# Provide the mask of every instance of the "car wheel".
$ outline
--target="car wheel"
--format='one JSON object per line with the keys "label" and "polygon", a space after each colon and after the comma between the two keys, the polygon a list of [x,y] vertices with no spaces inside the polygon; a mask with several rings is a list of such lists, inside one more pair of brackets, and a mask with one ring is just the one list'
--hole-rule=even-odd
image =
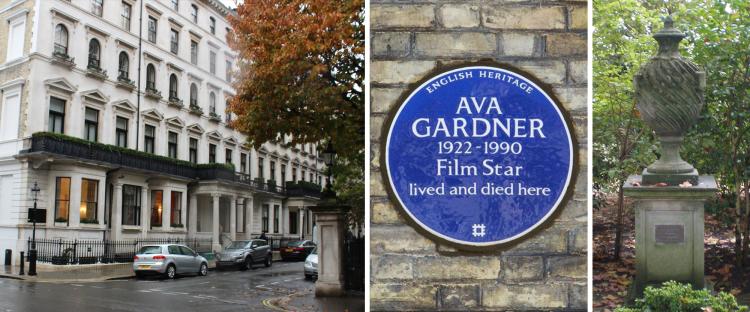
{"label": "car wheel", "polygon": [[165,277],[169,279],[174,279],[176,275],[176,269],[174,265],[170,264],[167,268],[165,272]]}
{"label": "car wheel", "polygon": [[312,276],[308,274],[305,274],[305,279],[307,280],[311,280],[312,278]]}
{"label": "car wheel", "polygon": [[246,270],[253,269],[253,260],[251,257],[247,257],[244,262],[242,268],[241,266],[241,270]]}
{"label": "car wheel", "polygon": [[144,278],[144,274],[141,272],[135,272],[135,275],[136,279],[142,279]]}
{"label": "car wheel", "polygon": [[200,276],[206,276],[208,272],[208,268],[206,263],[202,263],[200,267],[199,272],[198,272]]}
{"label": "car wheel", "polygon": [[268,256],[267,257],[265,261],[265,267],[271,267],[272,265],[272,256],[270,255]]}

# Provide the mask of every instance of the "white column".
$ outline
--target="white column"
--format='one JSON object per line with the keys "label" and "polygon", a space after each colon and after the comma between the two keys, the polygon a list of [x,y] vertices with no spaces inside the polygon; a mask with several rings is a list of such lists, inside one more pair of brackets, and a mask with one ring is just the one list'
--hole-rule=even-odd
{"label": "white column", "polygon": [[186,212],[187,204],[187,198],[188,198],[187,194],[187,190],[184,192],[182,192],[181,197],[181,204],[180,208],[181,212],[180,217],[180,222],[183,226],[183,231],[187,225],[187,210]]}
{"label": "white column", "polygon": [[98,223],[100,226],[104,226],[105,214],[105,203],[107,186],[103,183],[99,183],[97,187],[99,188],[97,189],[98,195],[97,212],[96,214],[98,219]]}
{"label": "white column", "polygon": [[299,220],[297,226],[297,232],[300,236],[300,238],[307,238],[304,232],[304,207],[300,206],[298,210],[298,216]]}
{"label": "white column", "polygon": [[316,290],[315,289],[316,296],[341,296],[343,293],[343,275],[342,268],[344,221],[345,219],[344,211],[339,211],[323,208],[321,211],[317,211],[314,216],[317,220],[320,241],[318,245],[318,279],[315,284]]}
{"label": "white column", "polygon": [[274,220],[275,214],[275,210],[273,204],[269,202],[268,204],[267,202],[269,214],[268,215],[268,233],[271,234],[275,233]]}
{"label": "white column", "polygon": [[215,253],[222,249],[219,238],[220,238],[219,227],[220,222],[219,217],[219,212],[220,194],[215,193],[211,195],[213,202],[212,227],[212,243],[213,247],[212,249]]}
{"label": "white column", "polygon": [[190,196],[188,214],[189,212],[189,219],[188,217],[189,224],[187,225],[188,229],[189,237],[195,237],[197,229],[197,214],[198,202],[198,198],[196,194],[191,194]]}
{"label": "white column", "polygon": [[120,240],[122,232],[122,189],[123,183],[115,183],[113,189],[113,202],[112,200],[113,205],[110,212],[112,214],[111,223],[111,236],[110,234],[112,240]]}
{"label": "white column", "polygon": [[162,191],[162,223],[161,228],[168,231],[171,227],[171,193],[172,189],[168,187],[164,187]]}
{"label": "white column", "polygon": [[233,194],[230,198],[230,236],[233,241],[236,240],[236,223],[237,219],[236,212],[236,204],[237,198]]}
{"label": "white column", "polygon": [[151,210],[149,198],[149,187],[142,187],[141,208],[141,224],[142,236],[146,238],[150,225],[150,212]]}
{"label": "white column", "polygon": [[81,186],[82,180],[80,176],[73,176],[71,179],[70,191],[69,214],[68,219],[70,227],[78,227],[80,224],[80,215],[81,193]]}
{"label": "white column", "polygon": [[245,224],[245,230],[247,237],[248,239],[252,233],[253,225],[254,217],[253,219],[254,210],[253,197],[249,197],[245,199],[245,203],[244,205],[246,221]]}

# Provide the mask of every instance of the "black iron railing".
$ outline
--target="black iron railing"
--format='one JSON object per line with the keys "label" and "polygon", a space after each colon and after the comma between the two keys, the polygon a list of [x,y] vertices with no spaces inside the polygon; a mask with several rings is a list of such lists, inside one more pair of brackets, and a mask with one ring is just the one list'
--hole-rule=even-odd
{"label": "black iron railing", "polygon": [[[191,238],[184,239],[178,238],[172,238],[170,239],[143,239],[128,241],[124,240],[120,241],[106,240],[74,240],[52,239],[36,239],[37,258],[39,262],[49,263],[57,265],[78,264],[115,263],[131,263],[138,250],[144,246],[159,244],[180,244],[185,245],[200,253],[204,253],[211,252],[211,240]],[[30,250],[31,244],[30,238],[27,242],[27,251]]]}
{"label": "black iron railing", "polygon": [[345,290],[364,291],[365,271],[364,273],[365,259],[365,244],[363,236],[359,238],[351,236],[344,237],[344,249],[343,258]]}

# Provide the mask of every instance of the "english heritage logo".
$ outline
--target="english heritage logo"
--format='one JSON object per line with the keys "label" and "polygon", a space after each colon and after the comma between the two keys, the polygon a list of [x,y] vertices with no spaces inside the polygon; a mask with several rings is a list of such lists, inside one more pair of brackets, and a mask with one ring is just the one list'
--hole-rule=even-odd
{"label": "english heritage logo", "polygon": [[575,143],[568,118],[555,100],[527,75],[494,63],[480,63],[441,71],[421,81],[390,114],[384,135],[383,158],[384,177],[388,182],[390,195],[417,226],[438,239],[469,249],[504,244],[522,237],[541,225],[562,205],[572,181],[577,160]]}

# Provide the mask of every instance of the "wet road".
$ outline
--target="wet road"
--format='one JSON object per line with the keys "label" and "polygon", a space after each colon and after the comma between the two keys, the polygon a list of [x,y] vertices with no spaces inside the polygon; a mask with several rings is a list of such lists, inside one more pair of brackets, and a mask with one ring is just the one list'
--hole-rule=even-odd
{"label": "wet road", "polygon": [[207,277],[186,276],[171,280],[150,279],[144,280],[124,280],[69,284],[41,283],[4,279],[0,279],[0,311],[144,311],[208,311],[212,312],[231,311],[364,311],[363,297],[356,298],[314,299],[314,283],[303,278],[303,262],[276,262],[270,269],[258,265],[255,270],[243,271],[211,271]]}

